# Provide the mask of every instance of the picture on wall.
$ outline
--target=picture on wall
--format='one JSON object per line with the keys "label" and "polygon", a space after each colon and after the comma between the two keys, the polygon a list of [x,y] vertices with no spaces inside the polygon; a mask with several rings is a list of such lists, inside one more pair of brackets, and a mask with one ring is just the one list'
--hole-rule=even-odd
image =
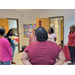
{"label": "picture on wall", "polygon": [[24,24],[23,27],[23,33],[25,38],[29,38],[30,34],[32,33],[32,29],[35,28],[36,28],[36,24]]}

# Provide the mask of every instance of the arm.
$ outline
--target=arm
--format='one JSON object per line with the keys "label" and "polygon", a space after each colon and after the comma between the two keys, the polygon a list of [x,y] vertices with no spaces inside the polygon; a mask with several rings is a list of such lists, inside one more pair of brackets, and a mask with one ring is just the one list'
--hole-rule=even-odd
{"label": "arm", "polygon": [[56,35],[54,33],[54,41],[58,40],[56,39]]}
{"label": "arm", "polygon": [[18,35],[14,35],[17,37],[18,37]]}
{"label": "arm", "polygon": [[63,51],[61,51],[60,53],[59,51],[58,60],[54,65],[63,65],[66,59],[65,58]]}
{"label": "arm", "polygon": [[55,36],[54,41],[56,41],[57,40]]}
{"label": "arm", "polygon": [[28,58],[28,54],[25,52],[23,52],[21,58],[21,62],[22,60],[23,65],[33,65],[29,62]]}

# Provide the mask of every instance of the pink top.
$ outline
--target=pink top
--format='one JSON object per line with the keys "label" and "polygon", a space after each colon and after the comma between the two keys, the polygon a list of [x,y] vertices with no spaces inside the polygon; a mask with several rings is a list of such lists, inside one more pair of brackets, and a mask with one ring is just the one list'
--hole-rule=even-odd
{"label": "pink top", "polygon": [[36,38],[35,34],[31,33],[33,34],[30,34],[29,43],[30,44],[34,42],[36,42]]}
{"label": "pink top", "polygon": [[12,60],[12,50],[10,44],[8,40],[4,38],[0,38],[0,61],[6,62]]}
{"label": "pink top", "polygon": [[49,41],[45,41],[41,42],[35,41],[37,42],[32,43],[27,47],[26,47],[24,51],[27,53],[28,53],[28,54],[31,64],[36,65],[51,65],[55,64],[56,60],[58,57],[59,52],[62,50],[56,43]]}
{"label": "pink top", "polygon": [[68,46],[75,46],[75,31],[73,34],[69,34],[68,37]]}

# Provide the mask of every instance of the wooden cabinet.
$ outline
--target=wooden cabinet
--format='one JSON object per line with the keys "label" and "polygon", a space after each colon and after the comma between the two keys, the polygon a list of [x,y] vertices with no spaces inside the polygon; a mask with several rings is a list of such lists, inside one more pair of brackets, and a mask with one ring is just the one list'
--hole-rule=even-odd
{"label": "wooden cabinet", "polygon": [[9,29],[8,19],[0,18],[0,27],[3,27],[5,29],[6,33],[10,30]]}
{"label": "wooden cabinet", "polygon": [[41,26],[45,28],[47,32],[50,27],[50,23],[49,18],[37,18],[36,20],[36,24],[37,28]]}

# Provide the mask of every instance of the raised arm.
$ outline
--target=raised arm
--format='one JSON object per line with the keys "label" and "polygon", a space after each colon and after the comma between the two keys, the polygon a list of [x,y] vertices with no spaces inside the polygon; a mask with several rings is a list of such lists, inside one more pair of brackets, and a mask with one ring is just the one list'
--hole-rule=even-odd
{"label": "raised arm", "polygon": [[65,58],[63,51],[61,51],[60,53],[59,51],[58,60],[54,65],[63,65],[66,59]]}

